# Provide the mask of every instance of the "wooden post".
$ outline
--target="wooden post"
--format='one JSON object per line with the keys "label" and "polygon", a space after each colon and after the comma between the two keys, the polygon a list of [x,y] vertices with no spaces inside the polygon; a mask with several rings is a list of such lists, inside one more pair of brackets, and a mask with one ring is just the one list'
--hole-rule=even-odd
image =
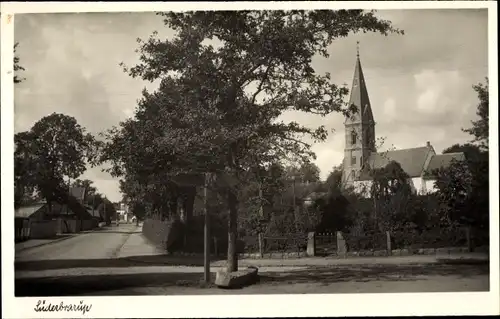
{"label": "wooden post", "polygon": [[204,212],[205,216],[204,235],[204,279],[206,284],[210,283],[210,244],[209,225],[210,219],[209,221],[208,204],[208,173],[205,173],[204,192]]}
{"label": "wooden post", "polygon": [[387,255],[390,256],[391,256],[392,251],[391,242],[391,236],[389,231],[386,231],[387,248]]}
{"label": "wooden post", "polygon": [[466,240],[467,248],[468,252],[473,252],[473,247],[471,237],[470,231],[470,227],[465,227]]}
{"label": "wooden post", "polygon": [[261,233],[258,234],[258,238],[259,252],[260,258],[263,258],[263,234]]}

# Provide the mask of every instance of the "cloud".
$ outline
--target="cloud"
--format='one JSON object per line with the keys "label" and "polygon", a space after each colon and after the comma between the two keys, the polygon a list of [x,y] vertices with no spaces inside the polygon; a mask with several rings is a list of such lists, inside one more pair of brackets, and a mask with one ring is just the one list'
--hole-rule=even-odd
{"label": "cloud", "polygon": [[[471,86],[482,81],[487,74],[487,10],[384,10],[377,13],[382,18],[391,20],[395,26],[405,30],[405,35],[354,34],[334,41],[328,49],[330,58],[314,57],[313,66],[318,73],[330,72],[335,84],[351,84],[356,54],[356,40],[361,42],[361,59],[376,123],[376,136],[387,138],[386,144],[401,147],[412,147],[424,145],[430,140],[438,151],[454,143],[467,141],[469,137],[460,128],[469,126],[476,115],[477,97]],[[132,66],[138,62],[136,38],[146,38],[157,29],[161,38],[170,38],[174,32],[163,26],[162,19],[152,13],[95,13],[61,14],[29,14],[15,15],[15,40],[20,43],[17,51],[26,70],[22,75],[27,81],[15,86],[15,132],[26,130],[42,117],[53,112],[61,112],[74,117],[93,134],[109,128],[132,115],[143,88],[154,89],[156,85],[129,77],[119,66],[120,61]],[[334,167],[342,162],[344,143],[343,117],[338,113],[324,117],[287,112],[282,118],[287,121],[295,120],[310,127],[325,125],[328,130],[336,130],[325,142],[313,146],[323,179]],[[118,181],[96,168],[88,170],[84,176],[94,180],[99,190],[115,201],[120,200]]]}

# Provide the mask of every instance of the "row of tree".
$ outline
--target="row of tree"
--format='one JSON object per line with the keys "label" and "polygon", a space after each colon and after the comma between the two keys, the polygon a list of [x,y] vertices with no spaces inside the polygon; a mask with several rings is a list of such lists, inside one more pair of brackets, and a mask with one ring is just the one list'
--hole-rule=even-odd
{"label": "row of tree", "polygon": [[[314,142],[324,141],[328,134],[324,127],[309,128],[296,122],[284,123],[278,119],[286,110],[326,115],[336,111],[346,116],[357,110],[344,102],[349,89],[331,84],[329,74],[319,75],[311,65],[312,57],[318,54],[327,58],[327,48],[334,40],[356,32],[403,33],[392,27],[390,22],[378,19],[374,13],[360,10],[314,11],[255,11],[160,13],[166,25],[177,34],[171,39],[159,40],[155,33],[146,41],[139,40],[140,63],[132,68],[122,65],[129,75],[149,81],[160,81],[159,88],[152,93],[144,90],[134,116],[103,134],[104,140],[99,142],[66,116],[54,115],[49,117],[58,127],[42,123],[17,138],[19,167],[35,167],[32,183],[47,199],[53,198],[58,185],[62,185],[64,177],[77,178],[87,164],[109,163],[109,174],[121,178],[120,188],[136,215],[154,214],[163,219],[176,218],[180,213],[188,221],[195,209],[201,185],[210,188],[210,199],[220,212],[228,212],[228,272],[237,270],[236,240],[240,224],[254,225],[258,232],[272,223],[278,228],[284,224],[266,217],[266,208],[276,212],[276,203],[282,204],[284,219],[290,219],[289,227],[281,231],[302,231],[310,225],[343,222],[338,206],[351,209],[354,195],[343,192],[338,172],[333,172],[324,184],[310,184],[318,179],[318,172],[309,162],[315,157],[310,144],[303,141],[303,136],[310,136]],[[377,201],[388,203],[405,188],[402,182],[388,188],[387,175],[398,171],[396,165],[374,175],[378,183],[374,183],[373,196]],[[309,215],[309,210],[297,211],[297,185],[315,185],[317,192],[326,192],[330,195],[314,202],[320,213]],[[456,208],[452,198],[443,191],[441,201]],[[36,160],[23,162],[23,154],[29,154]],[[58,145],[64,136],[72,141],[66,145]],[[305,163],[295,170],[286,163]],[[472,134],[484,134],[484,130],[472,129]],[[219,41],[217,46],[211,45],[213,40]],[[39,141],[39,133],[47,137]],[[395,176],[396,181],[402,181],[401,176]],[[67,161],[62,165],[61,158]]]}

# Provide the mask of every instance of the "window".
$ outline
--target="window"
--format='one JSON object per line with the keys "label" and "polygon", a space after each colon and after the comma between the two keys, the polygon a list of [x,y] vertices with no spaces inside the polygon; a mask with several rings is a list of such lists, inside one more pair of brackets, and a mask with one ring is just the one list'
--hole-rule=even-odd
{"label": "window", "polygon": [[351,161],[351,165],[355,165],[356,163],[356,156],[352,156]]}
{"label": "window", "polygon": [[356,178],[356,172],[357,171],[353,170],[351,171],[351,175],[353,179]]}
{"label": "window", "polygon": [[352,131],[351,134],[351,145],[355,145],[357,142],[357,135],[355,131]]}

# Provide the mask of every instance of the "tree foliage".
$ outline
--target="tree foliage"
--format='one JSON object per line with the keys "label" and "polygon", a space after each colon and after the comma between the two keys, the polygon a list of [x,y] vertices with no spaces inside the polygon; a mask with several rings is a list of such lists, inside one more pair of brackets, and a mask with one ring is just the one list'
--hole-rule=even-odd
{"label": "tree foliage", "polygon": [[49,204],[53,201],[61,200],[63,195],[67,193],[67,186],[65,179],[70,178],[74,179],[80,176],[86,169],[86,163],[95,157],[94,139],[92,135],[86,133],[73,117],[61,114],[54,113],[39,120],[29,131],[15,134],[15,170],[16,182],[23,186],[16,187],[16,189],[26,187],[35,189]]}
{"label": "tree foliage", "polygon": [[[19,57],[15,55],[16,51],[16,49],[19,43],[15,43],[14,46],[14,72],[22,71],[26,70],[18,63],[20,63],[20,59]],[[20,83],[25,79],[20,77],[17,74],[14,74],[14,83]]]}
{"label": "tree foliage", "polygon": [[489,81],[487,77],[484,84],[482,83],[473,86],[474,91],[477,93],[479,101],[477,108],[476,115],[480,118],[477,120],[472,122],[472,127],[463,130],[473,136],[473,141],[479,144],[481,148],[487,150],[489,143]]}
{"label": "tree foliage", "polygon": [[[315,156],[310,145],[300,139],[308,135],[315,141],[325,141],[327,133],[324,127],[308,128],[295,122],[287,123],[277,120],[284,111],[293,110],[324,115],[334,112],[349,113],[344,101],[348,89],[331,83],[329,74],[318,75],[311,65],[312,57],[318,54],[327,58],[327,49],[334,39],[347,36],[353,32],[378,32],[384,34],[396,31],[388,21],[379,20],[373,13],[360,10],[318,11],[233,11],[169,13],[160,13],[166,26],[174,30],[176,36],[170,40],[159,40],[155,33],[146,41],[139,40],[140,64],[124,70],[131,75],[150,81],[161,80],[160,88],[154,93],[144,92],[132,126],[124,122],[111,137],[112,142],[107,146],[106,159],[114,163],[114,173],[132,174],[142,181],[153,174],[167,180],[173,175],[215,173],[218,180],[224,180],[229,210],[229,227],[228,270],[235,270],[237,266],[235,249],[239,200],[236,185],[260,166],[281,161],[285,158],[306,161]],[[135,141],[123,138],[123,134],[134,135]],[[120,154],[120,147],[133,154]],[[131,150],[134,143],[138,149]]]}
{"label": "tree foliage", "polygon": [[464,162],[453,161],[449,167],[441,168],[433,173],[437,176],[435,186],[440,203],[441,220],[449,224],[473,225],[487,231],[489,223],[489,163],[488,140],[489,135],[488,108],[488,79],[485,85],[479,84],[473,87],[478,95],[479,103],[476,114],[481,118],[477,121],[473,121],[473,128],[464,130],[473,136],[473,140],[477,145],[467,143],[462,145],[456,144],[446,149],[443,153],[456,152],[463,152],[466,158]]}

